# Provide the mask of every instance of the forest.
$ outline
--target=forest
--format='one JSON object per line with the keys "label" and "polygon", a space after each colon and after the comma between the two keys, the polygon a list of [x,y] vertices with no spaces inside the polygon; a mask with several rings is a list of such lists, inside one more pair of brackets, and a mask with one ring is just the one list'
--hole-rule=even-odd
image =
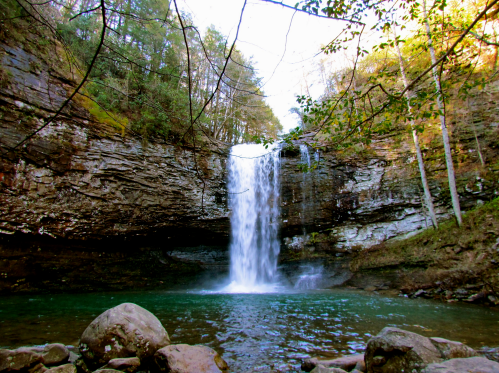
{"label": "forest", "polygon": [[[456,221],[461,226],[462,216],[456,184],[455,163],[460,156],[459,132],[472,131],[475,141],[476,167],[485,167],[486,162],[475,124],[477,120],[471,117],[470,101],[479,98],[498,78],[498,21],[499,6],[496,1],[452,1],[438,0],[431,3],[424,0],[420,2],[365,2],[311,1],[297,4],[296,8],[320,17],[334,18],[347,24],[335,39],[321,49],[324,54],[339,57],[343,53],[346,67],[330,69],[322,80],[326,90],[320,98],[315,99],[309,95],[298,96],[299,107],[292,110],[300,116],[302,124],[291,137],[298,135],[302,130],[315,131],[315,146],[319,148],[321,141],[339,151],[349,148],[358,153],[367,152],[372,141],[391,134],[405,138],[404,132],[412,137],[425,197],[424,201],[436,229],[438,225],[425,168],[425,159],[435,158],[436,147],[434,142],[437,132],[443,146],[449,189]],[[498,131],[493,129],[484,134],[491,142],[489,150],[493,163],[498,143]],[[318,68],[326,72],[325,58]],[[374,12],[376,21],[366,15]]]}
{"label": "forest", "polygon": [[234,45],[227,45],[225,36],[212,27],[207,30],[199,30],[193,25],[189,15],[176,12],[167,1],[156,0],[99,2],[93,1],[51,1],[42,3],[7,0],[1,7],[4,37],[16,37],[23,39],[22,33],[32,29],[55,38],[63,45],[67,68],[76,79],[83,82],[74,99],[86,105],[97,121],[114,125],[120,131],[129,131],[145,139],[159,137],[173,143],[191,142],[206,137],[233,144],[247,141],[256,136],[275,137],[282,127],[265,100],[265,93],[260,88],[261,80],[250,58],[246,58]]}

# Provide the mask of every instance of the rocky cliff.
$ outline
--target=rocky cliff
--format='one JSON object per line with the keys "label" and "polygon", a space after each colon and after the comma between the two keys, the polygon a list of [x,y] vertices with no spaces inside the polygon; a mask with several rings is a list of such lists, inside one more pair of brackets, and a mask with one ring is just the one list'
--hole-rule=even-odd
{"label": "rocky cliff", "polygon": [[228,237],[228,213],[225,188],[226,180],[225,165],[228,148],[227,144],[211,142],[201,148],[176,146],[160,138],[146,140],[111,123],[101,123],[90,112],[84,96],[79,96],[48,126],[20,146],[16,146],[54,114],[76,86],[79,75],[64,68],[65,62],[58,43],[39,46],[40,35],[27,34],[22,43],[0,43],[1,76],[0,93],[0,225],[1,233],[0,290],[16,290],[13,286],[27,291],[71,287],[70,282],[77,288],[90,289],[98,282],[119,283],[119,277],[130,277],[130,284],[146,284],[151,275],[163,276],[179,270],[183,273],[185,268],[192,272],[201,269],[197,263],[186,264],[181,260],[172,259],[167,253],[178,246],[212,245],[217,250],[226,248]]}
{"label": "rocky cliff", "polygon": [[[414,151],[408,135],[403,132],[396,132],[388,136],[376,139],[371,146],[348,152],[331,151],[325,146],[318,152],[308,145],[317,141],[312,133],[306,134],[282,150],[282,242],[280,260],[287,265],[282,268],[294,284],[300,281],[300,276],[315,276],[317,270],[310,272],[310,268],[318,268],[324,271],[325,284],[334,285],[342,283],[351,276],[348,256],[351,252],[368,248],[391,239],[405,238],[431,226],[431,221],[423,202],[423,192]],[[456,167],[458,188],[462,210],[467,211],[499,195],[499,183],[498,142],[499,110],[496,103],[499,98],[499,82],[496,81],[480,92],[467,109],[449,105],[448,118],[451,125],[453,155]],[[438,128],[428,125],[427,134],[422,137],[426,166],[437,215],[440,221],[453,217],[448,189],[443,147]],[[477,142],[485,161],[485,165],[480,164]],[[472,119],[462,122],[463,117]]]}
{"label": "rocky cliff", "polygon": [[[228,145],[209,141],[201,149],[174,145],[161,138],[145,140],[115,124],[99,121],[89,108],[88,97],[78,97],[48,126],[20,146],[15,147],[54,114],[76,85],[79,73],[66,69],[64,56],[57,43],[40,46],[39,36],[28,34],[22,42],[0,43],[0,143],[2,154],[0,161],[0,291],[88,290],[142,286],[165,286],[171,282],[182,282],[183,277],[209,269],[224,274],[228,265],[229,212],[227,208],[226,171]],[[372,146],[349,152],[334,152],[325,145],[317,153],[310,146],[313,134],[305,135],[281,150],[281,263],[287,264],[283,271],[294,284],[302,266],[321,267],[338,275],[326,284],[335,285],[349,277],[347,254],[353,249],[365,248],[386,240],[413,233],[431,225],[422,201],[422,192],[415,158],[405,133],[397,133],[375,140]],[[457,124],[458,110],[454,111],[454,148],[462,207],[466,210],[497,195],[497,129],[499,120],[497,83],[472,103],[473,128]],[[445,167],[437,130],[437,135],[425,139],[431,187],[440,220],[450,216],[450,200],[446,186]],[[478,166],[475,132],[487,162],[485,167]]]}

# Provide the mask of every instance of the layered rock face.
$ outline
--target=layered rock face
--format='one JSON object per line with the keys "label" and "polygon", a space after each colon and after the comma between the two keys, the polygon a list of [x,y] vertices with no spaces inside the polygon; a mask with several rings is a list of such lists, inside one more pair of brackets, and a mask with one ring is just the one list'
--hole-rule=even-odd
{"label": "layered rock face", "polygon": [[204,150],[183,148],[157,141],[145,142],[138,136],[127,133],[121,134],[109,125],[94,122],[88,111],[76,101],[53,122],[16,150],[11,150],[40,126],[55,112],[74,88],[74,82],[56,74],[37,56],[22,49],[1,44],[3,69],[8,72],[10,78],[0,87],[1,116],[0,125],[0,139],[3,155],[0,165],[0,227],[4,233],[22,232],[47,234],[54,237],[86,239],[125,235],[140,235],[171,228],[184,228],[204,230],[216,235],[226,236],[228,214],[225,198],[225,164],[227,147]]}
{"label": "layered rock face", "polygon": [[146,141],[137,134],[118,128],[114,124],[99,122],[90,112],[84,96],[77,96],[55,120],[24,143],[19,144],[43,125],[59,109],[82,77],[67,69],[64,54],[57,43],[45,45],[45,50],[39,50],[39,35],[28,34],[21,45],[0,43],[1,77],[0,92],[0,230],[0,291],[24,291],[121,288],[162,284],[172,274],[183,275],[200,271],[202,267],[196,261],[168,255],[178,247],[208,245],[209,256],[225,259],[229,228],[226,194],[226,174],[227,144],[210,142],[201,149],[176,146],[158,138]]}
{"label": "layered rock face", "polygon": [[[312,133],[295,142],[295,146],[282,151],[282,223],[283,253],[288,255],[327,252],[336,254],[369,247],[389,239],[413,233],[431,226],[431,221],[423,201],[424,197],[415,157],[409,143],[395,144],[390,137],[375,141],[367,152],[352,156],[345,156],[328,150],[316,152],[311,148],[303,146],[311,141]],[[475,169],[458,168],[458,181],[461,209],[467,210],[496,196],[499,189],[497,178],[499,167],[493,166],[485,172]],[[429,180],[438,220],[453,217],[446,179],[441,174]],[[299,149],[309,151],[311,167],[307,172],[303,172],[304,158]],[[445,173],[445,165],[428,163],[435,173]],[[473,150],[474,145],[470,140],[464,147]]]}

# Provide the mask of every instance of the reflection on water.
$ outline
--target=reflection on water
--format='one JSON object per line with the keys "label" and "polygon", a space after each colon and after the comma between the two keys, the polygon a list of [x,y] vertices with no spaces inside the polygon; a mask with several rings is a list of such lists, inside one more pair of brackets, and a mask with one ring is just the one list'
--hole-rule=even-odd
{"label": "reflection on water", "polygon": [[0,347],[14,348],[19,346],[59,342],[76,345],[79,337],[88,324],[103,311],[124,302],[133,302],[153,312],[162,322],[174,343],[204,344],[213,348],[223,355],[234,372],[298,372],[301,359],[311,356],[332,357],[361,351],[370,336],[375,335],[385,326],[396,326],[428,336],[437,336],[464,342],[473,347],[490,346],[499,346],[499,318],[496,311],[469,305],[450,305],[431,301],[391,298],[348,291],[335,290],[297,293],[265,294],[211,294],[163,292],[133,292],[68,295],[48,295],[3,297],[0,306]]}

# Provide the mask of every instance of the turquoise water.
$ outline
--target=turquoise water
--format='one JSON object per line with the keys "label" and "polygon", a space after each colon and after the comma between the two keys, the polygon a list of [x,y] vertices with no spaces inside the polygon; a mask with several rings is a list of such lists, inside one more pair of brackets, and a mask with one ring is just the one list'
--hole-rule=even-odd
{"label": "turquoise water", "polygon": [[204,344],[217,350],[229,364],[232,372],[299,372],[300,360],[312,356],[333,357],[362,351],[368,339],[386,326],[395,326],[429,336],[436,336],[464,342],[475,348],[483,346],[499,346],[499,315],[496,311],[476,306],[461,304],[446,304],[434,301],[416,300],[343,290],[297,293],[265,294],[211,294],[180,292],[154,291],[63,295],[9,296],[0,298],[0,347],[8,348],[57,342],[76,346],[80,335],[89,323],[103,311],[124,302],[133,302],[149,310],[159,318],[168,332],[173,343]]}

